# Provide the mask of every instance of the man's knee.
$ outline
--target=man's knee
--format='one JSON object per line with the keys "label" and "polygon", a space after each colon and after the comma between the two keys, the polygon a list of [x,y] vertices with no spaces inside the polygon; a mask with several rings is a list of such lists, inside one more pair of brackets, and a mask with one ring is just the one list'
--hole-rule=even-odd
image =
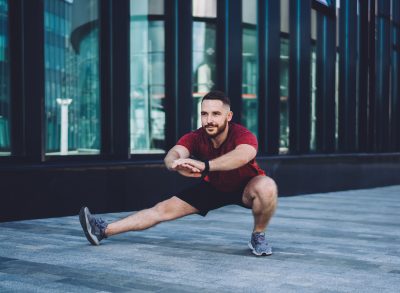
{"label": "man's knee", "polygon": [[196,209],[180,199],[176,197],[171,197],[171,198],[161,202],[154,206],[152,209],[154,212],[158,222],[173,220],[184,216],[198,212]]}
{"label": "man's knee", "polygon": [[263,180],[259,181],[254,187],[254,195],[257,197],[261,198],[262,200],[275,201],[276,201],[277,196],[278,192],[277,186],[274,180],[268,177]]}
{"label": "man's knee", "polygon": [[152,209],[154,211],[156,220],[157,222],[161,222],[169,220],[172,218],[173,218],[173,208],[169,202],[166,200],[164,201],[159,203],[155,205]]}

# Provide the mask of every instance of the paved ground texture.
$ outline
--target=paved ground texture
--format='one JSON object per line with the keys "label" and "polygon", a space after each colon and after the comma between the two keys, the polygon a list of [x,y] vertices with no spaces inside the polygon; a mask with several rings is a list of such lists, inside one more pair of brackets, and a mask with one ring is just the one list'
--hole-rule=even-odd
{"label": "paved ground texture", "polygon": [[[77,216],[71,217],[16,222],[0,223],[0,292],[297,292],[399,292],[400,284],[400,185],[391,187],[280,198],[278,210],[269,228],[268,237],[274,249],[274,255],[267,257],[254,257],[247,247],[252,225],[251,212],[238,206],[230,206],[212,212],[205,218],[195,215],[160,225],[147,231],[126,233],[104,241],[100,247],[89,246],[81,230]],[[113,220],[128,214],[104,214],[106,220]]]}

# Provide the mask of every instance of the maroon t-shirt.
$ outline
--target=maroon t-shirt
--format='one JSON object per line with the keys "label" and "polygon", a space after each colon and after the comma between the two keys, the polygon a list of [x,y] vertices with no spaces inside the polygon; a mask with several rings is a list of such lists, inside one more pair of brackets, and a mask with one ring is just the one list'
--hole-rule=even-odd
{"label": "maroon t-shirt", "polygon": [[[243,144],[252,145],[257,151],[258,147],[257,138],[247,129],[239,124],[229,123],[229,129],[227,138],[219,148],[214,148],[210,138],[203,128],[200,128],[185,135],[178,140],[177,145],[181,145],[187,148],[192,156],[200,160],[211,160],[221,156],[235,149],[238,145]],[[258,165],[254,159],[245,165],[236,169],[228,171],[214,171],[209,173],[204,179],[217,189],[226,192],[234,191],[243,188],[248,181],[252,178],[259,175],[265,175],[265,173]]]}

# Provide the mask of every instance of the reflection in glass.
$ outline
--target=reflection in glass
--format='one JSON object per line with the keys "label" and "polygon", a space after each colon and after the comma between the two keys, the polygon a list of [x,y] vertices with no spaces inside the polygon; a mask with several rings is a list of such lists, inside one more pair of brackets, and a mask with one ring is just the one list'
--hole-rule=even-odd
{"label": "reflection in glass", "polygon": [[130,47],[131,93],[130,97],[131,101],[130,130],[131,153],[165,153],[165,73],[165,43],[164,20],[149,20],[149,12],[160,11],[160,6],[163,7],[163,1],[135,0],[131,0]]}
{"label": "reflection in glass", "polygon": [[316,93],[316,55],[316,51],[317,29],[317,13],[313,8],[311,11],[311,67],[310,65],[311,73],[311,78],[310,76],[311,84],[311,118],[310,116],[311,122],[310,148],[311,151],[316,151]]}
{"label": "reflection in glass", "polygon": [[243,31],[242,46],[243,50],[242,57],[242,94],[243,106],[242,119],[243,125],[256,135],[258,134],[258,101],[257,92],[258,72],[257,68],[258,58],[257,49],[258,51],[257,36],[257,4],[255,0],[243,2],[242,19],[243,17]]}
{"label": "reflection in glass", "polygon": [[100,144],[100,104],[99,93],[98,4],[98,0],[77,0],[73,1],[55,0],[45,0],[45,101],[47,138],[46,143],[46,155],[99,154]]}
{"label": "reflection in glass", "polygon": [[288,153],[289,147],[289,108],[288,104],[289,88],[289,40],[285,38],[281,38],[280,70],[280,144],[279,151],[282,155]]}
{"label": "reflection in glass", "polygon": [[216,62],[215,58],[216,54],[216,28],[215,24],[195,21],[193,24],[193,93],[192,130],[201,127],[201,120],[200,113],[201,99],[205,94],[214,89],[216,72]]}
{"label": "reflection in glass", "polygon": [[311,49],[311,129],[310,146],[310,150],[315,152],[316,148],[316,46],[312,44]]}
{"label": "reflection in glass", "polygon": [[[216,0],[193,0],[192,3],[193,16],[196,17],[215,18],[217,15],[217,5]],[[191,1],[189,0],[184,0],[187,1]]]}
{"label": "reflection in glass", "polygon": [[0,30],[0,156],[5,155],[10,155],[10,113],[9,109],[10,105],[9,72],[9,49],[8,44],[9,40],[8,33],[8,0],[0,0],[0,23],[1,21]]}

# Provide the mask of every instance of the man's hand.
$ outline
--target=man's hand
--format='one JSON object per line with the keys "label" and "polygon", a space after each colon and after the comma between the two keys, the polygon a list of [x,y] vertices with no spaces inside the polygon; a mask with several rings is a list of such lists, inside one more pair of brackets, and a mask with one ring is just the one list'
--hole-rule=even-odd
{"label": "man's hand", "polygon": [[183,166],[190,169],[194,172],[200,172],[204,171],[205,167],[205,163],[204,162],[188,158],[184,158],[182,159],[178,159],[173,162],[172,167],[173,168],[176,166]]}
{"label": "man's hand", "polygon": [[170,169],[178,172],[182,175],[186,177],[193,177],[198,178],[202,176],[201,171],[201,170],[188,162],[186,161],[191,159],[176,159],[172,164]]}

